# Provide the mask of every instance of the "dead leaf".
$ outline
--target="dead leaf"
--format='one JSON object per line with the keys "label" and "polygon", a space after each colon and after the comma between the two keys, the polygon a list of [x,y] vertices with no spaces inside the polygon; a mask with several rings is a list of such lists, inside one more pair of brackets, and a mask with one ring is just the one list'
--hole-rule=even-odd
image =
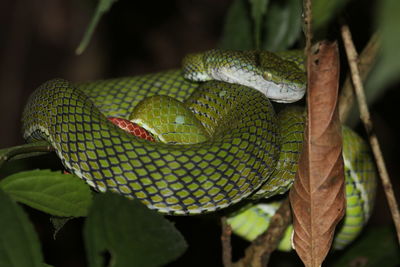
{"label": "dead leaf", "polygon": [[336,43],[323,42],[317,45],[317,49],[308,56],[308,88],[307,99],[308,111],[303,148],[295,181],[290,193],[290,198],[293,214],[293,223],[294,227],[293,244],[296,251],[306,266],[320,266],[325,258],[330,248],[336,226],[345,213],[345,198],[344,175],[342,153],[341,127],[337,110],[339,71],[339,55]]}

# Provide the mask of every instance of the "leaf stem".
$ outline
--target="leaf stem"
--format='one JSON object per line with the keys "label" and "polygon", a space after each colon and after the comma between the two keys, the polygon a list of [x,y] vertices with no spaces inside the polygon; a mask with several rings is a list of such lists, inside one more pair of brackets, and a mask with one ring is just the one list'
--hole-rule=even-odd
{"label": "leaf stem", "polygon": [[0,150],[0,169],[4,163],[12,159],[19,159],[23,158],[37,155],[41,155],[41,154],[54,151],[53,147],[47,142],[45,141],[41,141],[33,143],[27,144],[26,144],[9,148]]}

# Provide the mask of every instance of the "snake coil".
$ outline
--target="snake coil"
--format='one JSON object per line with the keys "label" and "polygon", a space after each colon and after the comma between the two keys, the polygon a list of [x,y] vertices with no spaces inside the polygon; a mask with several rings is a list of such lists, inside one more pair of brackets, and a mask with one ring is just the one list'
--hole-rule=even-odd
{"label": "snake coil", "polygon": [[[304,125],[302,113],[292,107],[276,116],[267,95],[279,102],[292,102],[304,96],[305,76],[300,60],[292,53],[282,54],[212,50],[205,53],[189,56],[185,59],[184,76],[198,80],[218,79],[223,81],[193,82],[185,79],[180,70],[163,72],[155,74],[85,83],[76,85],[60,79],[49,81],[40,86],[31,96],[22,116],[24,136],[29,141],[44,139],[52,145],[65,167],[99,191],[111,190],[127,197],[139,199],[150,208],[163,213],[179,215],[206,213],[224,208],[247,198],[268,197],[285,192],[292,184],[303,139],[302,133]],[[354,134],[350,133],[346,140],[357,141],[357,145],[347,145],[348,149],[356,152],[345,158],[347,178],[346,189],[349,200],[346,218],[348,226],[346,233],[357,234],[369,216],[375,188],[374,170],[366,148]],[[155,135],[160,142],[156,143],[138,138],[125,132],[110,122],[107,117],[119,117],[128,119],[134,106],[133,120]],[[240,233],[246,237],[249,229]]]}

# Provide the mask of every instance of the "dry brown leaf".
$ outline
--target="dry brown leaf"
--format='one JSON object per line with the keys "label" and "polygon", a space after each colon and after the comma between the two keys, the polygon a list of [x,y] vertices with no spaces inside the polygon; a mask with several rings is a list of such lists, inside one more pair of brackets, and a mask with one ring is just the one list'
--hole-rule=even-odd
{"label": "dry brown leaf", "polygon": [[308,91],[307,96],[308,114],[304,137],[303,151],[299,163],[299,167],[294,184],[290,192],[290,200],[292,205],[294,230],[293,241],[294,248],[306,266],[320,266],[328,253],[332,242],[335,227],[344,215],[345,205],[344,171],[343,169],[341,127],[337,109],[339,70],[339,57],[337,43],[321,42],[308,58]]}

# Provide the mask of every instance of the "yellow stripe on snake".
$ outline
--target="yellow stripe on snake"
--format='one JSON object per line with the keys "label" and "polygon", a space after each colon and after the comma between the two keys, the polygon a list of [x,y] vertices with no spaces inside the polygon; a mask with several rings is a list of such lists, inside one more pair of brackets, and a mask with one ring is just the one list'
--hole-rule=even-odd
{"label": "yellow stripe on snake", "polygon": [[[28,141],[45,140],[51,144],[66,168],[98,191],[112,190],[127,197],[141,200],[145,205],[162,213],[178,215],[199,214],[223,209],[245,199],[257,199],[266,198],[286,192],[292,184],[303,139],[304,118],[301,110],[294,108],[288,108],[276,115],[268,97],[277,102],[295,102],[303,97],[306,85],[306,78],[301,57],[295,52],[278,53],[211,50],[207,52],[188,56],[184,60],[183,70],[176,70],[141,76],[91,82],[76,85],[60,79],[46,82],[32,94],[23,114],[23,126],[24,136]],[[346,190],[348,201],[346,217],[339,243],[344,243],[355,237],[369,217],[375,190],[374,168],[363,141],[349,130],[344,130],[344,157],[346,165]],[[243,211],[256,219],[247,221],[247,227],[242,222],[242,212],[229,220],[236,232],[248,239],[253,238],[264,229],[265,225],[264,203]],[[127,118],[148,130],[159,142],[151,142],[128,134],[107,120],[109,116]],[[264,220],[260,229],[258,220]]]}

